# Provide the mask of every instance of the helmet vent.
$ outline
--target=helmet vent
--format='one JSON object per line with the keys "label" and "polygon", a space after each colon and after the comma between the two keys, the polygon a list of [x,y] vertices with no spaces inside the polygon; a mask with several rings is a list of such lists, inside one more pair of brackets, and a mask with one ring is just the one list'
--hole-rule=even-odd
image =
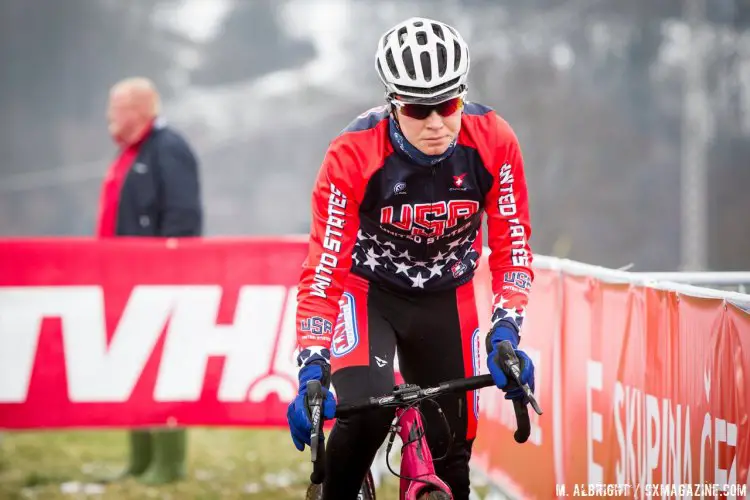
{"label": "helmet vent", "polygon": [[389,48],[386,52],[386,60],[388,68],[395,78],[401,78],[393,55],[393,51]]}
{"label": "helmet vent", "polygon": [[431,62],[429,52],[423,51],[420,55],[420,62],[425,80],[429,82],[432,78],[432,73]]}
{"label": "helmet vent", "polygon": [[412,80],[417,78],[414,61],[411,48],[407,47],[402,53],[402,57],[403,63],[407,73]]}
{"label": "helmet vent", "polygon": [[438,73],[439,77],[443,77],[445,75],[447,68],[447,52],[446,48],[444,44],[437,44],[438,62]]}
{"label": "helmet vent", "polygon": [[404,44],[407,36],[407,27],[403,27],[398,30],[397,35],[397,39],[399,43],[399,47],[403,47]]}
{"label": "helmet vent", "polygon": [[434,34],[442,40],[445,41],[445,36],[442,29],[439,25],[433,24],[431,24],[432,30]]}

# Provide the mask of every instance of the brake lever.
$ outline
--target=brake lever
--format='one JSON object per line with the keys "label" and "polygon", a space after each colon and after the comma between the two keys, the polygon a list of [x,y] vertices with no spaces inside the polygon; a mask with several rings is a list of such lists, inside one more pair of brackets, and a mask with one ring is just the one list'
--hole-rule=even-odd
{"label": "brake lever", "polygon": [[527,400],[538,415],[542,415],[542,410],[535,398],[528,384],[521,384],[521,374],[520,361],[515,353],[513,346],[509,340],[502,340],[498,346],[499,352],[507,370],[506,373],[510,373],[515,382],[523,389]]}

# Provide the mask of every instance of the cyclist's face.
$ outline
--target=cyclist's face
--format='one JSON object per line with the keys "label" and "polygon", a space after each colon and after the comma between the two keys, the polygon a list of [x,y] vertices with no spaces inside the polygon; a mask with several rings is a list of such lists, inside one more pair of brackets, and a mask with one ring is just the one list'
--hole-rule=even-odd
{"label": "cyclist's face", "polygon": [[419,119],[408,116],[397,106],[396,111],[400,127],[406,139],[421,152],[430,155],[439,155],[444,153],[458,134],[461,126],[461,108],[446,116],[441,116],[435,109],[425,119]]}

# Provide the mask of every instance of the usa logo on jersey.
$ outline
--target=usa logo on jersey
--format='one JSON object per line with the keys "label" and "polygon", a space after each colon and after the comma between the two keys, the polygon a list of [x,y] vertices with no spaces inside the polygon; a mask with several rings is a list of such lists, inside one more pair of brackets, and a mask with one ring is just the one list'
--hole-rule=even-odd
{"label": "usa logo on jersey", "polygon": [[511,272],[506,272],[504,275],[504,283],[515,287],[521,290],[527,290],[531,284],[531,280],[530,276],[526,273],[518,271]]}

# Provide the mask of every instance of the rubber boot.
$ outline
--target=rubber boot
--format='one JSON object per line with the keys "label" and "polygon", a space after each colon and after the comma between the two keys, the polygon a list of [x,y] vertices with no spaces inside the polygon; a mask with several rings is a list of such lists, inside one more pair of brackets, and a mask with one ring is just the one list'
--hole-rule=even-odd
{"label": "rubber boot", "polygon": [[154,444],[153,433],[149,430],[132,430],[129,434],[129,441],[130,445],[129,456],[129,463],[125,475],[139,476],[147,470],[152,460],[154,449]]}
{"label": "rubber boot", "polygon": [[153,440],[150,430],[130,430],[128,434],[129,457],[127,467],[122,471],[113,475],[106,475],[95,479],[100,483],[108,483],[124,479],[131,476],[138,476],[146,471],[151,461],[153,449]]}
{"label": "rubber boot", "polygon": [[153,448],[152,459],[147,469],[138,479],[143,483],[153,485],[170,483],[182,479],[186,476],[187,431],[183,429],[161,429],[153,432]]}

